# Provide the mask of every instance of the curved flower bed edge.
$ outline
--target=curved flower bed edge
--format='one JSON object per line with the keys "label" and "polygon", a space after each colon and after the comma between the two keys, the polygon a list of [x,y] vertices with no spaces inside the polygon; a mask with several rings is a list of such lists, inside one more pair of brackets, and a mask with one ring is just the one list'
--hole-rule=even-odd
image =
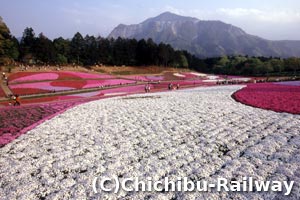
{"label": "curved flower bed edge", "polygon": [[299,113],[291,112],[284,110],[279,110],[276,108],[268,108],[260,107],[256,105],[249,103],[246,102],[241,99],[240,100],[237,96],[237,93],[241,92],[241,90],[243,90],[248,87],[248,83],[246,86],[245,84],[243,88],[242,86],[242,88],[238,90],[233,93],[232,92],[231,98],[237,102],[245,105],[248,106],[255,108],[271,111],[278,113],[286,113],[295,115],[299,115],[300,113],[299,111]]}

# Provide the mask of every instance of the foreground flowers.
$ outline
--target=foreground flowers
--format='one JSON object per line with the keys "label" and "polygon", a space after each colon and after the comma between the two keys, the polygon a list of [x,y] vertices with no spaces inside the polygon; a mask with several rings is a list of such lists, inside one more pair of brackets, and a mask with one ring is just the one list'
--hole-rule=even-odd
{"label": "foreground flowers", "polygon": [[15,107],[9,107],[0,109],[0,147],[4,146],[29,130],[36,126],[40,123],[46,120],[59,113],[60,113],[73,106],[88,100],[82,100],[80,101],[73,101],[56,103],[42,104],[36,104],[27,106]]}

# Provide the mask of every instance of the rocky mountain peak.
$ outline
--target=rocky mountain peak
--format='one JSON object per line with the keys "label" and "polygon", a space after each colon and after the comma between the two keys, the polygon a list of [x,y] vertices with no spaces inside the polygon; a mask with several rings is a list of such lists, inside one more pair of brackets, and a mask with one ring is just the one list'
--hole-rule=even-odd
{"label": "rocky mountain peak", "polygon": [[116,38],[120,37],[124,38],[147,39],[152,38],[153,41],[157,43],[163,42],[171,45],[176,49],[186,50],[199,57],[211,57],[227,55],[271,56],[282,57],[300,56],[300,41],[272,41],[248,34],[240,28],[220,21],[206,21],[191,17],[182,16],[169,12],[165,12],[153,18],[147,19],[139,24],[127,25],[121,24],[112,31],[108,37]]}

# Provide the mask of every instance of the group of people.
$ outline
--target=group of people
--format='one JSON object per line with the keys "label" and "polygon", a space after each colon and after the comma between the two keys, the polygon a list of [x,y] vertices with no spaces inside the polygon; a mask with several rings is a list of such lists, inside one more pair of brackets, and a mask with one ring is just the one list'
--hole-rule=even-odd
{"label": "group of people", "polygon": [[8,84],[8,78],[5,73],[4,71],[2,74],[2,78],[5,82],[7,86]]}
{"label": "group of people", "polygon": [[[168,86],[168,90],[173,90],[177,89],[177,91],[180,87],[179,83],[178,83],[175,85],[174,85],[171,83],[169,83]],[[145,88],[144,88],[146,93],[149,93],[151,89],[151,87],[149,83],[148,82],[145,86]]]}
{"label": "group of people", "polygon": [[11,95],[10,97],[11,101],[9,103],[10,107],[11,105],[16,106],[20,106],[21,104],[20,100],[20,96],[18,95]]}
{"label": "group of people", "polygon": [[146,93],[150,92],[151,89],[150,84],[146,84],[145,87],[145,91]]}
{"label": "group of people", "polygon": [[44,65],[39,66],[33,65],[32,66],[28,65],[19,65],[19,70],[22,71],[26,71],[32,69],[30,68],[35,69],[36,69],[40,71],[43,70],[54,70],[58,71],[63,70],[63,66],[57,65],[56,66]]}
{"label": "group of people", "polygon": [[181,86],[177,83],[175,86],[171,83],[168,84],[168,89],[171,90],[177,89],[177,91],[180,87]]}

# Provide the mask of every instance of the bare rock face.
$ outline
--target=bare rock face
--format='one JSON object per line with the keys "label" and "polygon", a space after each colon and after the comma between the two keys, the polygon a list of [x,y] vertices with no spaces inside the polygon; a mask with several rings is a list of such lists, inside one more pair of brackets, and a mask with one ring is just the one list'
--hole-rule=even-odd
{"label": "bare rock face", "polygon": [[205,21],[190,17],[185,17],[167,12],[153,18],[150,18],[139,24],[129,25],[120,24],[110,33],[109,37],[114,38],[125,38],[146,39],[152,38],[154,42],[159,43],[161,42],[171,44],[174,48],[186,50],[200,57],[209,57],[225,55],[237,55],[264,56],[276,56],[281,57],[300,56],[300,41],[272,41],[248,34],[238,27],[218,21]]}

